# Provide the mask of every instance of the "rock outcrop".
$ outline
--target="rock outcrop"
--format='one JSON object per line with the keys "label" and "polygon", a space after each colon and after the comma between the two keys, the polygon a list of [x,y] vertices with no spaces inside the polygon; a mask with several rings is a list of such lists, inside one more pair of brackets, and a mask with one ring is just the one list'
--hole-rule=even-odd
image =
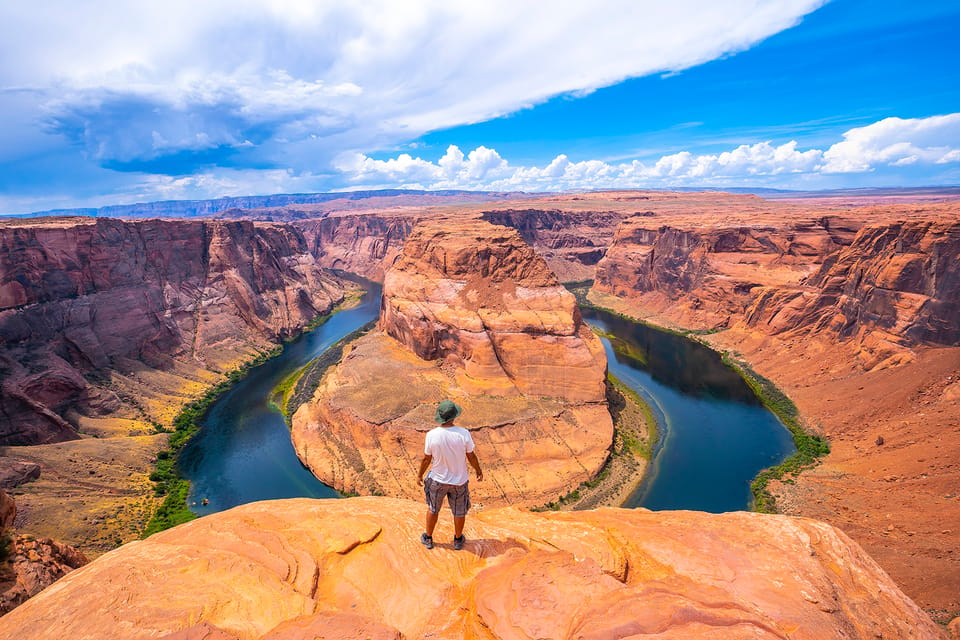
{"label": "rock outcrop", "polygon": [[45,538],[37,539],[22,535],[13,535],[12,529],[16,515],[16,506],[12,498],[0,489],[0,616],[15,608],[69,572],[87,563],[86,557],[75,548]]}
{"label": "rock outcrop", "polygon": [[744,513],[721,514],[611,509],[581,512],[533,514],[510,508],[483,511],[468,521],[466,548],[452,551],[450,521],[441,521],[437,547],[429,551],[421,547],[422,504],[383,497],[320,501],[301,499],[255,503],[202,518],[121,548],[66,576],[56,585],[0,619],[0,636],[25,640],[55,638],[211,638],[240,640],[320,637],[478,639],[655,637],[659,638],[792,639],[798,640],[898,638],[921,640],[942,639],[942,633],[854,542],[828,525],[805,519]]}
{"label": "rock outcrop", "polygon": [[757,292],[745,316],[747,325],[775,334],[788,333],[796,335],[832,335],[841,340],[850,339],[866,347],[865,369],[885,363],[885,358],[897,355],[897,346],[934,345],[960,345],[960,222],[954,220],[869,225],[861,230],[849,245],[827,257],[819,270],[796,288],[766,287]]}
{"label": "rock outcrop", "polygon": [[39,478],[41,469],[39,464],[20,461],[12,458],[0,456],[0,489],[11,489],[33,480]]}
{"label": "rock outcrop", "polygon": [[605,398],[606,359],[601,344],[582,321],[574,299],[515,230],[476,221],[425,223],[414,230],[385,282],[379,330],[361,338],[348,348],[340,365],[327,371],[311,401],[299,409],[293,417],[293,441],[302,460],[321,480],[344,491],[414,497],[421,491],[416,482],[416,470],[436,403],[449,396],[465,408],[459,424],[471,430],[488,479],[473,488],[475,499],[484,504],[545,504],[596,474],[607,457],[612,438],[612,425]]}
{"label": "rock outcrop", "polygon": [[168,386],[185,387],[235,366],[278,339],[290,335],[343,297],[338,282],[321,270],[308,251],[303,237],[289,226],[242,222],[141,221],[67,219],[9,222],[0,225],[0,445],[38,444],[76,438],[85,418],[122,417],[141,422],[144,433],[160,417],[148,399],[184,390]]}
{"label": "rock outcrop", "polygon": [[16,514],[16,507],[13,499],[0,488],[0,535],[4,534],[8,529],[12,528]]}
{"label": "rock outcrop", "polygon": [[468,392],[505,396],[522,395],[554,397],[569,401],[602,402],[605,396],[604,380],[606,359],[599,341],[582,319],[573,296],[563,288],[541,258],[511,229],[482,222],[422,223],[406,243],[403,253],[386,276],[379,328],[424,360],[444,360],[458,368],[458,384]]}

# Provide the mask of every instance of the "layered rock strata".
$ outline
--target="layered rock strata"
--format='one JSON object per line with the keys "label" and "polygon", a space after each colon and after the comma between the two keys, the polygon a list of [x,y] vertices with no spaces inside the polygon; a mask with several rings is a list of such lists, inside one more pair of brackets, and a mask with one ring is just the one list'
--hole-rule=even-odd
{"label": "layered rock strata", "polygon": [[698,225],[689,219],[684,226],[665,225],[656,219],[632,216],[623,222],[598,268],[594,292],[616,296],[664,315],[689,328],[717,328],[742,323],[767,335],[814,336],[836,342],[851,340],[873,355],[864,358],[865,368],[871,368],[902,348],[923,344],[954,345],[960,343],[960,232],[954,205],[930,205],[926,211],[903,211],[906,220],[869,223],[870,214],[859,220],[852,214],[785,221],[769,214],[749,226]]}
{"label": "layered rock strata", "polygon": [[510,508],[487,510],[468,520],[466,548],[455,552],[450,545],[451,525],[442,520],[436,536],[438,547],[428,551],[419,544],[423,505],[384,497],[321,501],[301,499],[255,503],[193,521],[117,550],[66,576],[57,585],[0,619],[0,636],[27,640],[45,638],[214,638],[239,640],[322,637],[491,639],[628,637],[757,639],[894,638],[937,640],[944,635],[856,544],[832,527],[812,520],[744,513],[721,514],[610,509],[583,512],[534,514]]}
{"label": "layered rock strata", "polygon": [[343,296],[338,282],[320,269],[308,251],[304,240],[292,227],[244,222],[187,222],[66,219],[57,221],[6,223],[0,226],[0,393],[0,444],[22,445],[75,439],[86,418],[119,417],[162,422],[149,405],[149,378],[155,378],[160,394],[181,391],[164,387],[169,378],[181,377],[180,386],[197,385],[207,374],[227,369],[306,324]]}
{"label": "layered rock strata", "polygon": [[605,398],[606,359],[601,344],[583,322],[574,299],[515,230],[478,221],[423,223],[408,237],[403,253],[385,278],[379,329],[350,345],[340,365],[326,373],[313,398],[293,415],[293,437],[299,456],[321,480],[341,490],[412,497],[421,492],[415,478],[425,432],[434,426],[432,415],[436,402],[449,397],[465,408],[459,424],[471,430],[488,478],[473,491],[481,503],[544,504],[594,476],[605,461],[612,438],[612,425]]}

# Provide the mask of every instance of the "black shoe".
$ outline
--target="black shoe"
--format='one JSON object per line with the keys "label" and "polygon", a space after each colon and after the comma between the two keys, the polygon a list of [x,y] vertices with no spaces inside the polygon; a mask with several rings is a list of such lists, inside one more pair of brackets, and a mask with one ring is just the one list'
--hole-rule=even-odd
{"label": "black shoe", "polygon": [[434,545],[433,542],[432,536],[426,534],[422,532],[420,540],[423,545],[428,549],[432,549]]}
{"label": "black shoe", "polygon": [[462,550],[465,542],[465,538],[464,534],[459,536],[455,536],[453,541],[455,550]]}

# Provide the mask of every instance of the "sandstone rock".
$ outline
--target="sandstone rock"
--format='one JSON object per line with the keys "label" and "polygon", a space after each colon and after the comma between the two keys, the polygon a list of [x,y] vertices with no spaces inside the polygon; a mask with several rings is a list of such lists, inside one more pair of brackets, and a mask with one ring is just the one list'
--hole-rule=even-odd
{"label": "sandstone rock", "polygon": [[510,508],[485,511],[468,520],[466,549],[452,551],[450,522],[442,520],[432,552],[419,545],[423,505],[384,497],[321,501],[301,499],[250,504],[188,523],[108,553],[0,619],[0,635],[24,640],[55,637],[192,638],[227,639],[340,637],[409,638],[600,638],[625,637],[694,638],[943,638],[942,632],[891,581],[857,545],[828,525],[805,519],[744,513],[721,514],[610,509],[582,512],[533,514]]}
{"label": "sandstone rock", "polygon": [[16,506],[13,499],[0,488],[0,536],[8,529],[12,528],[16,513]]}
{"label": "sandstone rock", "polygon": [[476,503],[543,505],[595,476],[607,458],[612,438],[612,423],[605,400],[606,358],[600,343],[582,321],[574,299],[514,230],[476,221],[420,225],[406,242],[403,253],[385,279],[380,328],[346,348],[341,364],[326,372],[312,400],[294,413],[292,435],[299,456],[319,479],[343,491],[414,498],[423,492],[415,479],[426,431],[433,426],[433,408],[443,398],[452,398],[465,408],[459,423],[472,431],[487,479],[471,489]]}
{"label": "sandstone rock", "polygon": [[[231,368],[307,323],[342,297],[340,285],[322,270],[308,252],[304,238],[290,226],[240,222],[137,221],[67,219],[12,222],[0,225],[0,414],[0,444],[23,445],[75,439],[81,417],[142,415],[144,407],[128,398],[151,394],[139,379],[172,371],[187,377]],[[125,377],[123,386],[111,378],[116,372]]]}
{"label": "sandstone rock", "polygon": [[38,464],[15,460],[11,458],[0,456],[0,489],[9,489],[14,488],[22,484],[39,478],[41,469]]}
{"label": "sandstone rock", "polygon": [[35,539],[27,536],[17,535],[12,538],[6,565],[0,571],[0,615],[9,612],[71,571],[86,564],[88,559],[79,551],[73,547],[56,542],[48,538]]}
{"label": "sandstone rock", "polygon": [[385,277],[380,328],[425,360],[452,359],[463,364],[462,386],[494,387],[501,395],[520,394],[562,398],[571,401],[603,401],[606,360],[599,341],[582,321],[574,297],[561,286],[540,257],[511,229],[479,222],[423,223],[407,241],[402,255]]}

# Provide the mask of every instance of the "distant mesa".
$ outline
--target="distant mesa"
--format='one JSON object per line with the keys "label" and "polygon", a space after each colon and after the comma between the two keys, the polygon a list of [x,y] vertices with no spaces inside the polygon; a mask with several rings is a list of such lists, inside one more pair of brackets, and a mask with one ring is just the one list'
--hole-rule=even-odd
{"label": "distant mesa", "polygon": [[486,509],[468,522],[466,548],[456,552],[451,548],[452,526],[442,521],[436,535],[437,547],[429,551],[419,545],[423,507],[417,502],[378,497],[337,500],[296,499],[253,503],[190,522],[104,555],[0,619],[0,637],[27,640],[74,638],[269,640],[316,638],[435,639],[642,638],[685,640],[696,638],[821,640],[827,638],[940,640],[943,633],[857,545],[836,528],[812,520],[741,512],[724,514],[613,509],[560,513],[532,513],[513,508]]}
{"label": "distant mesa", "polygon": [[482,504],[543,504],[594,476],[603,465],[612,439],[612,424],[605,397],[606,358],[601,343],[582,320],[574,299],[517,231],[476,220],[439,220],[418,225],[407,240],[402,253],[385,278],[379,328],[350,345],[340,365],[327,372],[312,398],[293,417],[293,439],[299,455],[319,479],[343,491],[410,497],[420,494],[415,478],[425,432],[432,427],[434,406],[449,397],[465,408],[459,423],[472,431],[487,477],[472,489]]}

